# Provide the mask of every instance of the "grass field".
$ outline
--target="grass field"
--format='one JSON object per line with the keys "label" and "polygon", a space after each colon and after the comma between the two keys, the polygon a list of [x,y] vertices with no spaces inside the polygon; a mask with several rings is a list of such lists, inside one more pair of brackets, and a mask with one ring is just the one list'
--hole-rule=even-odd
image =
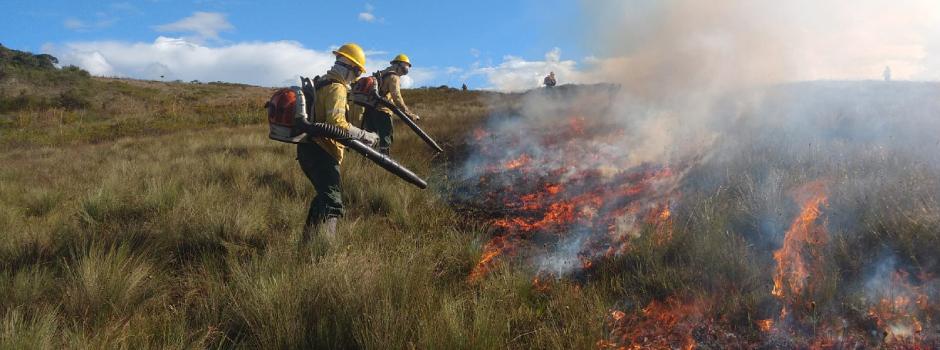
{"label": "grass field", "polygon": [[[350,215],[341,223],[338,242],[318,242],[299,252],[296,244],[313,188],[297,167],[292,146],[267,140],[261,105],[270,89],[94,79],[89,84],[118,95],[140,88],[148,92],[140,109],[129,109],[123,96],[118,110],[92,108],[69,110],[39,105],[17,109],[3,136],[6,149],[0,157],[0,226],[4,239],[0,251],[3,325],[0,348],[47,348],[51,347],[132,348],[252,347],[269,348],[433,348],[522,346],[537,347],[587,347],[600,338],[605,305],[598,294],[574,285],[557,289],[555,298],[533,292],[529,275],[507,270],[484,285],[469,285],[465,280],[487,238],[483,224],[455,214],[446,201],[451,153],[433,157],[424,144],[400,124],[394,157],[429,180],[432,188],[421,192],[355,155],[343,164],[344,195]],[[499,97],[494,94],[440,90],[406,91],[413,108],[426,118],[425,128],[452,152],[464,143],[464,132],[480,123],[490,112],[487,102]],[[194,110],[225,101],[237,103],[200,114]],[[177,104],[186,106],[175,118],[162,113]],[[200,96],[196,104],[182,103],[179,96]],[[102,130],[104,137],[88,136],[86,130]],[[129,127],[123,116],[144,126]],[[66,113],[64,124],[55,113]],[[93,100],[111,98],[94,94]]]}
{"label": "grass field", "polygon": [[[499,131],[499,119],[532,121],[523,132],[536,134],[551,128],[522,109],[526,95],[434,89],[406,90],[406,99],[423,118],[422,125],[447,151],[436,156],[403,125],[398,124],[393,157],[430,181],[430,189],[420,191],[355,155],[343,163],[343,189],[348,211],[334,242],[319,238],[303,249],[297,243],[313,188],[297,167],[292,146],[267,140],[261,105],[273,90],[239,85],[149,82],[85,77],[78,71],[7,71],[3,74],[0,137],[0,348],[501,348],[615,348],[621,346],[728,348],[888,347],[935,346],[938,293],[936,249],[940,243],[940,177],[929,133],[937,125],[920,123],[934,108],[904,97],[934,91],[934,86],[792,86],[817,96],[863,87],[841,103],[820,99],[832,108],[811,108],[816,136],[780,134],[806,128],[785,114],[774,120],[775,125],[735,123],[732,141],[718,144],[713,155],[684,170],[670,218],[668,240],[656,235],[654,225],[640,224],[626,251],[600,260],[575,274],[545,278],[522,256],[503,256],[481,280],[468,279],[498,229],[480,208],[501,205],[466,188],[508,192],[551,177],[553,173],[494,188],[459,177],[465,160],[479,150],[474,137],[481,127]],[[783,263],[775,255],[800,228],[825,232],[824,239],[799,239],[795,261],[811,266],[805,290],[798,289],[788,269],[785,297],[774,294],[774,279]],[[552,152],[531,156],[542,161],[582,146],[573,139],[548,139]],[[58,73],[74,77],[77,83],[60,86],[25,83]],[[892,129],[916,142],[903,143],[878,137],[870,129]],[[912,120],[895,119],[873,126],[859,109],[879,117],[905,112]],[[882,303],[880,297],[907,297],[908,304]],[[783,109],[771,102],[768,109],[747,112],[761,115]],[[79,95],[79,103],[61,103],[63,94]],[[508,139],[535,147],[538,143],[509,134]],[[591,164],[588,156],[572,162]]]}

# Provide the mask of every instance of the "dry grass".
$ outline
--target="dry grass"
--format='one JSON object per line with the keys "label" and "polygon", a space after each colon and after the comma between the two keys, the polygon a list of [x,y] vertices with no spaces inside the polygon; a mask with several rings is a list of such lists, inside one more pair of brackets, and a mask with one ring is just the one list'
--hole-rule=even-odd
{"label": "dry grass", "polygon": [[[39,71],[30,74],[44,74],[38,77],[28,76],[0,80],[0,147],[15,148],[34,146],[56,146],[113,141],[122,137],[164,134],[177,131],[202,129],[211,126],[258,124],[263,121],[263,104],[274,89],[220,83],[202,84],[176,82],[170,83],[121,79],[74,77],[64,80],[44,76],[57,73]],[[42,83],[48,80],[56,83]]]}
{"label": "dry grass", "polygon": [[[6,298],[0,301],[3,347],[118,347],[399,348],[588,347],[601,336],[606,299],[594,288],[562,283],[549,294],[533,291],[527,272],[510,268],[498,273],[484,285],[469,285],[465,279],[487,237],[483,226],[458,215],[447,204],[449,154],[433,157],[423,142],[399,124],[394,156],[419,174],[427,175],[432,188],[421,192],[354,155],[343,164],[344,198],[351,214],[342,222],[336,242],[320,241],[298,252],[297,238],[313,190],[294,162],[294,147],[266,140],[264,125],[175,132],[167,135],[126,138],[94,144],[80,144],[81,137],[65,142],[70,147],[41,147],[46,136],[39,135],[0,155],[0,230],[5,238],[0,246],[0,255]],[[490,113],[485,103],[494,93],[405,91],[414,108],[425,117],[425,128],[451,152],[463,142],[464,133]],[[233,92],[220,93],[219,101],[229,100],[243,88],[235,87]],[[148,86],[164,84],[109,81],[101,83]]]}

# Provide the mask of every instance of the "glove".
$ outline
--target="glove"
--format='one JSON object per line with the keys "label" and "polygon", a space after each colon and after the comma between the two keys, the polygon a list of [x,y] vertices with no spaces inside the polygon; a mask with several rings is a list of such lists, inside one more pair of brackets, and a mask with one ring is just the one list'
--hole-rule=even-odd
{"label": "glove", "polygon": [[378,139],[378,135],[376,133],[368,132],[351,125],[349,125],[347,131],[350,135],[353,138],[361,141],[370,147],[377,143]]}

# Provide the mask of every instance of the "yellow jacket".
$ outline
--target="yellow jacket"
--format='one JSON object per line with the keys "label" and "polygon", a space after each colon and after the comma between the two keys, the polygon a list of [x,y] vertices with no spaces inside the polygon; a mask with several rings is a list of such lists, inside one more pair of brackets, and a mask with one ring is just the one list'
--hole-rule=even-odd
{"label": "yellow jacket", "polygon": [[[344,83],[335,83],[344,81],[344,79],[331,71],[319,79],[327,79],[335,82],[322,87],[316,91],[316,96],[313,107],[314,115],[314,122],[326,123],[335,125],[343,129],[348,129],[349,124],[346,118],[346,113],[348,109],[347,97],[349,86]],[[312,140],[330,154],[341,164],[344,154],[344,146],[335,140],[319,137],[317,137]]]}
{"label": "yellow jacket", "polygon": [[[413,114],[405,103],[401,94],[400,87],[400,78],[398,74],[389,72],[389,68],[381,73],[381,82],[379,88],[379,94],[390,101],[409,117],[413,116]],[[388,107],[380,106],[378,109],[379,110],[390,115],[394,113]]]}
{"label": "yellow jacket", "polygon": [[364,113],[365,108],[357,104],[356,104],[351,100],[352,94],[349,94],[349,98],[347,104],[349,108],[346,114],[348,122],[355,124],[361,123],[361,119]]}

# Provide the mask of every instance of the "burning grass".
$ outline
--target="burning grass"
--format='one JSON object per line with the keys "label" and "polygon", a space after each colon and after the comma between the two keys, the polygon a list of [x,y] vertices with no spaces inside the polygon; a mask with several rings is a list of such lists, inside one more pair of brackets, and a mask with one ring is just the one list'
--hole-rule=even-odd
{"label": "burning grass", "polygon": [[[512,265],[534,274],[533,288],[546,291],[550,279],[574,280],[587,285],[598,283],[619,287],[621,302],[629,306],[611,309],[607,318],[608,335],[595,344],[602,348],[733,348],[766,346],[788,348],[936,348],[940,343],[935,317],[937,261],[931,251],[917,246],[936,241],[940,222],[936,219],[939,164],[931,156],[910,152],[919,131],[904,119],[888,127],[895,133],[912,135],[903,143],[880,139],[851,128],[813,130],[812,141],[802,148],[773,132],[794,137],[792,126],[806,127],[798,121],[759,130],[760,117],[726,133],[735,134],[699,152],[666,153],[658,162],[637,161],[630,149],[631,138],[642,137],[607,117],[590,97],[579,96],[546,108],[492,122],[469,136],[479,145],[462,170],[465,185],[456,196],[460,205],[487,208],[491,238],[467,279],[472,284],[485,283],[487,275]],[[817,115],[844,111],[835,99],[817,107]],[[771,98],[764,105],[742,113],[757,113],[766,109],[787,110]],[[841,117],[863,120],[870,117],[863,109],[858,114]],[[890,273],[881,272],[884,261],[893,261]],[[857,98],[871,92],[842,92]],[[782,95],[794,94],[785,86]],[[825,121],[819,127],[834,127]]]}

